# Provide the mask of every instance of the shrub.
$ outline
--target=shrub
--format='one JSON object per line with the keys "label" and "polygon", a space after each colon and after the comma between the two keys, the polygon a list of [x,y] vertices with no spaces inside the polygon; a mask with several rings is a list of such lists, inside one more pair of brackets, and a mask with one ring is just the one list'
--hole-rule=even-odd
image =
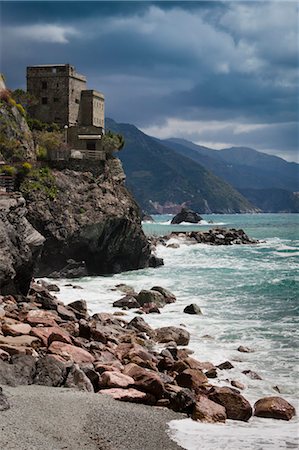
{"label": "shrub", "polygon": [[24,196],[26,197],[30,196],[33,192],[39,192],[50,200],[53,201],[57,197],[58,189],[55,183],[55,179],[49,167],[43,167],[45,168],[31,170],[30,174],[23,180],[21,184],[20,189]]}
{"label": "shrub", "polygon": [[16,170],[15,167],[9,165],[5,165],[0,169],[1,173],[5,173],[3,174],[10,176],[14,176],[16,174]]}
{"label": "shrub", "polygon": [[41,161],[43,161],[47,160],[48,154],[47,156],[47,151],[45,147],[38,145],[37,148],[37,153],[36,151],[37,157],[37,159]]}
{"label": "shrub", "polygon": [[109,131],[103,136],[102,140],[102,144],[104,148],[104,150],[108,152],[112,152],[116,150],[121,150],[123,147],[125,143],[124,137],[120,134],[115,134],[110,131]]}

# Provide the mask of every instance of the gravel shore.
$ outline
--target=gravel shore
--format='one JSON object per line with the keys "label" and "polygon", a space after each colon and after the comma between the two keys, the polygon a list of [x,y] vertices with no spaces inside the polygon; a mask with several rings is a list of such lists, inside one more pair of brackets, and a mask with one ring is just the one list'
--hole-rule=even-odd
{"label": "gravel shore", "polygon": [[182,448],[167,436],[167,423],[173,419],[184,418],[184,415],[175,413],[165,408],[161,408],[120,402],[114,400],[107,395],[86,393],[63,388],[53,388],[36,386],[21,386],[14,388],[5,386],[3,390],[9,399],[11,407],[9,410],[0,412],[0,448],[4,450],[84,450],[93,450],[97,449],[106,450],[178,450]]}

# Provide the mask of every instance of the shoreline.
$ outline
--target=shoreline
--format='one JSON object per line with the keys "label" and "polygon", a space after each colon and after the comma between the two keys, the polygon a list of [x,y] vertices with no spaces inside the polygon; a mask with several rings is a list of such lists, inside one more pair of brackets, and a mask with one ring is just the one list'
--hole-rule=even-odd
{"label": "shoreline", "polygon": [[168,428],[168,422],[174,419],[185,418],[185,415],[173,412],[169,409],[121,402],[114,400],[108,395],[77,391],[71,389],[31,385],[14,387],[5,386],[4,391],[11,404],[11,409],[1,412],[1,423],[0,448],[7,450],[60,450],[64,449],[73,450],[129,450],[178,450],[183,449],[169,437]]}

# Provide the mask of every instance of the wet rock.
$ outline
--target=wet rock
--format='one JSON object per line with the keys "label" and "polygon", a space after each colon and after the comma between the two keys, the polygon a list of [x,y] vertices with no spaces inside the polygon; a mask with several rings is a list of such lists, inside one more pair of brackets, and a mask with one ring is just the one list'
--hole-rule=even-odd
{"label": "wet rock", "polygon": [[191,414],[192,411],[196,403],[196,399],[195,395],[191,390],[187,388],[183,388],[172,384],[173,385],[166,385],[166,389],[167,391],[166,395],[169,399],[170,404],[169,405],[170,408],[177,412],[182,412],[186,413]]}
{"label": "wet rock", "polygon": [[232,380],[231,383],[232,386],[238,389],[243,390],[247,387],[242,383],[236,380]]}
{"label": "wet rock", "polygon": [[289,420],[296,415],[295,408],[288,402],[284,399],[280,397],[273,396],[271,397],[266,397],[259,400],[255,403],[254,408],[254,415],[260,417],[278,419],[285,420]]}
{"label": "wet rock", "polygon": [[262,377],[260,375],[253,371],[249,370],[245,370],[241,372],[250,378],[256,380],[262,380]]}
{"label": "wet rock", "polygon": [[141,311],[145,313],[146,314],[155,313],[160,314],[160,311],[156,303],[144,303],[142,307],[141,306]]}
{"label": "wet rock", "polygon": [[156,256],[152,254],[149,259],[149,267],[156,268],[164,265],[164,263],[163,259]]}
{"label": "wet rock", "polygon": [[183,222],[194,223],[198,223],[203,220],[202,219],[201,216],[194,211],[190,209],[184,208],[182,208],[180,212],[171,220],[171,224],[179,224]]}
{"label": "wet rock", "polygon": [[183,311],[184,313],[189,314],[198,315],[202,315],[202,312],[199,306],[195,304],[191,304],[187,306],[186,306]]}
{"label": "wet rock", "polygon": [[119,388],[114,388],[110,389],[106,389],[99,391],[99,394],[109,395],[115,399],[120,401],[136,403],[147,404],[151,405],[156,403],[155,397],[148,393],[139,391],[139,390],[132,388],[127,389]]}
{"label": "wet rock", "polygon": [[3,392],[2,388],[0,386],[0,411],[4,411],[9,409],[10,408],[10,404],[7,397]]}
{"label": "wet rock", "polygon": [[237,350],[240,352],[245,353],[251,353],[255,351],[249,348],[250,347],[242,346],[243,345],[239,346]]}
{"label": "wet rock", "polygon": [[173,303],[176,301],[176,297],[175,296],[172,292],[165,288],[159,286],[155,286],[151,288],[151,290],[159,292],[164,298],[165,303],[168,304]]}
{"label": "wet rock", "polygon": [[145,304],[154,303],[159,307],[163,307],[165,305],[165,301],[164,297],[160,292],[151,290],[143,290],[141,291],[140,291],[136,298],[136,299],[138,303],[141,307]]}
{"label": "wet rock", "polygon": [[114,287],[118,290],[130,296],[136,295],[136,293],[133,287],[130,286],[125,284],[118,284]]}
{"label": "wet rock", "polygon": [[68,365],[65,363],[56,359],[53,355],[46,355],[46,356],[38,359],[36,363],[36,371],[34,379],[34,384],[57,387],[61,386],[64,384],[67,374],[67,369]]}
{"label": "wet rock", "polygon": [[206,397],[201,394],[197,399],[197,401],[192,413],[192,419],[198,421],[210,423],[225,422],[227,417],[225,408],[221,405],[214,402],[210,400]]}
{"label": "wet rock", "polygon": [[170,326],[169,327],[165,327],[159,328],[155,330],[156,334],[156,338],[155,338],[157,342],[162,343],[174,342],[178,345],[189,345],[190,335],[188,331],[181,328]]}
{"label": "wet rock", "polygon": [[216,403],[220,404],[225,408],[226,412],[227,418],[235,420],[248,421],[252,414],[252,409],[250,403],[235,389],[227,387],[212,387],[208,394],[208,398]]}
{"label": "wet rock", "polygon": [[123,308],[121,307],[126,307],[130,309],[137,308],[140,306],[137,300],[133,297],[129,295],[127,295],[118,300],[113,303],[113,307],[118,307]]}
{"label": "wet rock", "polygon": [[126,388],[134,384],[134,379],[131,377],[127,375],[117,372],[113,371],[115,372],[106,372],[102,373],[101,377],[100,386],[102,388]]}
{"label": "wet rock", "polygon": [[65,382],[65,387],[72,388],[77,390],[90,392],[94,392],[93,386],[90,380],[80,368],[77,364],[73,364]]}
{"label": "wet rock", "polygon": [[191,389],[195,392],[200,392],[201,389],[204,384],[208,383],[208,379],[207,378],[202,371],[194,369],[187,369],[177,375],[175,379],[176,382],[179,386]]}
{"label": "wet rock", "polygon": [[208,378],[217,378],[217,369],[215,368],[213,368],[205,372],[205,374],[207,377]]}
{"label": "wet rock", "polygon": [[228,361],[226,361],[222,363],[217,366],[220,370],[229,370],[235,367]]}
{"label": "wet rock", "polygon": [[79,364],[81,363],[94,362],[95,358],[90,353],[83,349],[79,347],[61,342],[53,341],[49,347],[48,351],[53,354],[61,356],[67,360],[70,360],[74,362]]}

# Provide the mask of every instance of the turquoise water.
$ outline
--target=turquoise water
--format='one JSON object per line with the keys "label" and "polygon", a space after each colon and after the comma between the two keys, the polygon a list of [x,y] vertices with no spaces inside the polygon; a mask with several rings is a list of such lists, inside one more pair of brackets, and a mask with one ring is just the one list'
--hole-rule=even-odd
{"label": "turquoise water", "polygon": [[[65,287],[62,280],[60,298],[64,301],[86,298],[92,312],[113,311],[112,302],[121,296],[113,287],[119,283],[126,283],[138,290],[158,285],[168,288],[177,295],[177,302],[166,306],[160,315],[149,315],[145,318],[152,326],[183,325],[191,332],[190,348],[194,351],[194,356],[203,361],[211,361],[216,364],[229,360],[233,363],[234,369],[220,372],[218,383],[226,386],[233,378],[247,385],[243,395],[253,403],[262,396],[279,395],[273,387],[278,387],[283,397],[297,406],[298,378],[298,298],[299,214],[262,214],[257,215],[219,215],[203,216],[206,222],[212,220],[214,224],[195,226],[186,225],[169,226],[171,216],[155,216],[156,224],[144,224],[144,231],[149,234],[165,235],[172,230],[207,229],[218,224],[228,227],[243,228],[250,236],[264,241],[257,245],[235,246],[209,246],[204,244],[186,245],[181,243],[179,248],[157,247],[157,254],[164,258],[165,265],[157,269],[147,269],[120,274],[109,277],[88,277],[75,282],[85,288],[79,292]],[[226,449],[270,449],[297,448],[298,428],[297,418],[288,423],[266,419],[252,418],[247,425],[229,420],[226,426],[205,425],[187,420],[170,424],[172,433],[184,448],[191,450]],[[183,313],[184,306],[196,302],[203,311],[203,316],[191,316]],[[246,369],[256,371],[263,380],[251,380],[241,372]],[[240,344],[252,348],[254,353],[241,353],[236,350]],[[221,447],[217,447],[216,439],[221,439]],[[129,311],[128,319],[135,314]]]}

